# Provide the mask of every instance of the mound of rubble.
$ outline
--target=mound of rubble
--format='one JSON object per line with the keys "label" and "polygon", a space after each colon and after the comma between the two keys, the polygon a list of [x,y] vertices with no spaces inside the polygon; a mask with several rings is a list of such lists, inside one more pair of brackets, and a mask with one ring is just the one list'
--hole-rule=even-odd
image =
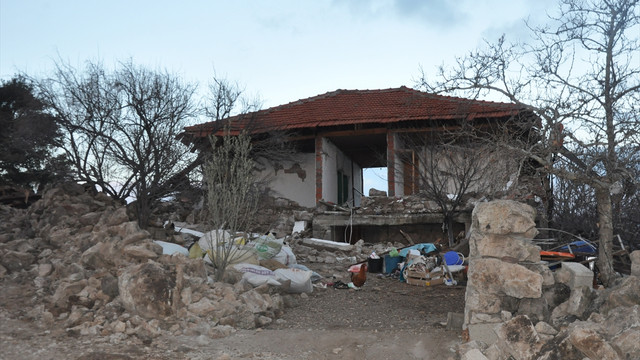
{"label": "mound of rubble", "polygon": [[540,249],[530,241],[537,233],[534,222],[536,211],[528,205],[511,201],[496,201],[478,204],[473,212],[464,327],[470,342],[462,345],[459,350],[462,360],[493,360],[511,359],[522,360],[545,359],[581,360],[586,359],[640,359],[640,250],[630,254],[633,262],[631,275],[621,279],[617,286],[607,289],[594,289],[593,273],[582,264],[565,262],[554,273],[540,258]]}
{"label": "mound of rubble", "polygon": [[[80,185],[67,183],[48,190],[41,199],[26,210],[0,205],[0,214],[4,220],[0,225],[0,281],[4,289],[13,288],[10,296],[2,296],[0,309],[10,316],[37,323],[47,329],[61,329],[71,336],[86,335],[107,336],[111,343],[132,342],[149,343],[159,335],[202,335],[213,338],[226,336],[240,329],[252,329],[266,326],[279,317],[287,306],[296,306],[305,294],[291,294],[278,287],[263,285],[255,287],[240,279],[242,274],[228,269],[225,282],[213,282],[211,266],[201,259],[191,259],[183,255],[163,255],[163,249],[148,231],[143,230],[128,216],[126,207],[103,193],[90,194]],[[300,258],[309,261],[331,264],[341,261],[348,263],[365,258],[374,248],[349,245],[347,249],[323,248],[312,242],[307,244],[304,239],[291,239]],[[183,244],[190,240],[173,233],[163,239]]]}

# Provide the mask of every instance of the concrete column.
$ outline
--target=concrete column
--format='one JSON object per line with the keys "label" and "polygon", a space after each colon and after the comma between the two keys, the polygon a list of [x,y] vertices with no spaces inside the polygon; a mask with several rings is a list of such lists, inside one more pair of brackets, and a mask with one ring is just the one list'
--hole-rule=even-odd
{"label": "concrete column", "polygon": [[316,192],[315,196],[316,204],[323,198],[323,191],[322,193],[323,185],[323,178],[322,174],[323,164],[323,139],[321,136],[317,135],[315,139],[315,151],[316,159],[315,157],[316,177]]}

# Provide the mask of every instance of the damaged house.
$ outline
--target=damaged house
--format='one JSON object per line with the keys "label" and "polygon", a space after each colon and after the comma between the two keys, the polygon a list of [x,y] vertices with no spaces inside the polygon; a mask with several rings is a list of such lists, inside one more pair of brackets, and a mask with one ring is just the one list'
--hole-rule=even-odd
{"label": "damaged house", "polygon": [[[273,195],[291,200],[303,207],[325,209],[313,217],[313,237],[337,241],[354,242],[363,237],[372,242],[403,240],[400,230],[420,241],[428,241],[442,236],[443,210],[435,201],[425,201],[417,195],[424,191],[430,166],[445,153],[425,155],[429,149],[446,141],[446,136],[456,132],[466,123],[478,128],[510,122],[530,124],[533,114],[522,107],[514,104],[482,101],[436,95],[404,87],[376,90],[339,90],[278,106],[217,121],[186,127],[181,136],[182,141],[203,152],[210,147],[208,137],[212,134],[222,137],[227,120],[232,135],[246,129],[253,138],[266,137],[275,132],[284,133],[288,142],[294,145],[297,152],[296,160],[285,163],[264,164],[261,177],[269,177],[269,188]],[[494,154],[476,160],[487,176],[479,176],[492,187],[490,191],[503,190],[520,177],[518,164],[508,155]],[[387,197],[367,197],[364,193],[364,170],[370,168],[386,168]],[[478,199],[482,198],[485,187],[472,182],[465,185],[464,194],[457,190],[454,183],[444,184],[440,190],[452,196],[472,195]],[[470,225],[470,208],[464,204],[451,215],[452,232],[466,231]],[[438,163],[434,169],[455,181],[456,176],[447,173],[447,167],[456,164],[469,154],[478,153],[478,148],[472,149],[467,145],[465,150],[453,157],[448,147],[449,160]]]}

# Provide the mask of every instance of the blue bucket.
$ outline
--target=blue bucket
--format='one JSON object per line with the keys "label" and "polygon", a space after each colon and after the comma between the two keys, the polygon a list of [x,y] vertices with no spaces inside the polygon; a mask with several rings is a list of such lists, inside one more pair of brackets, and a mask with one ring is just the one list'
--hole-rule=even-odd
{"label": "blue bucket", "polygon": [[464,261],[464,260],[460,255],[460,254],[454,251],[450,251],[444,254],[444,260],[447,265],[463,265]]}

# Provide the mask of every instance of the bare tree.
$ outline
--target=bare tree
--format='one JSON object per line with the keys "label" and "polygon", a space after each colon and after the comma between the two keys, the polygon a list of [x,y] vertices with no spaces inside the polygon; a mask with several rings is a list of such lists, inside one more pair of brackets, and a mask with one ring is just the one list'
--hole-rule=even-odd
{"label": "bare tree", "polygon": [[226,78],[217,76],[215,73],[209,84],[209,90],[204,109],[207,117],[216,121],[228,118],[237,114],[245,114],[250,112],[259,110],[262,105],[262,101],[258,96],[251,98],[247,96],[246,91],[238,82],[232,82]]}
{"label": "bare tree", "polygon": [[215,277],[217,281],[222,280],[227,267],[233,260],[241,256],[250,249],[242,244],[237,244],[235,239],[239,234],[248,241],[252,223],[255,218],[258,203],[259,193],[254,177],[255,164],[251,157],[251,139],[245,131],[236,136],[231,136],[227,128],[224,136],[220,137],[211,136],[212,151],[204,166],[204,174],[207,187],[207,197],[208,221],[214,230],[215,236],[208,239],[210,252],[209,256],[216,270]]}
{"label": "bare tree", "polygon": [[193,168],[193,156],[184,145],[176,142],[175,138],[195,111],[192,101],[195,86],[183,83],[175,76],[166,72],[154,71],[138,66],[129,61],[118,64],[118,69],[108,72],[101,63],[88,62],[83,72],[59,61],[56,70],[51,78],[39,81],[39,89],[48,103],[60,118],[65,132],[65,148],[68,158],[72,161],[76,179],[94,184],[102,191],[122,200],[135,196],[134,207],[141,227],[147,228],[151,208],[159,199],[172,193],[186,178],[186,173]]}
{"label": "bare tree", "polygon": [[404,176],[405,181],[412,179],[414,191],[437,204],[443,216],[443,232],[446,232],[450,247],[455,246],[455,235],[453,229],[453,221],[456,214],[465,204],[471,194],[480,194],[490,197],[499,191],[505,191],[510,178],[517,178],[518,163],[513,159],[506,157],[493,146],[489,146],[481,142],[477,142],[461,129],[457,132],[443,130],[431,132],[425,136],[407,135],[402,137],[401,141],[411,156],[407,156],[402,160],[410,166],[408,170],[414,172],[409,176]]}
{"label": "bare tree", "polygon": [[540,171],[548,172],[568,180],[586,184],[594,190],[597,205],[599,232],[599,252],[598,265],[603,283],[608,286],[617,278],[612,266],[613,213],[612,195],[621,184],[636,183],[620,155],[620,148],[637,142],[640,124],[637,115],[640,102],[640,69],[637,65],[640,54],[638,36],[640,17],[638,10],[639,0],[560,0],[558,17],[551,17],[548,26],[530,28],[533,38],[532,43],[520,45],[508,44],[502,37],[499,41],[458,60],[452,68],[440,68],[439,80],[433,83],[423,76],[422,84],[429,90],[439,92],[462,92],[469,96],[481,96],[491,93],[499,94],[534,111],[543,120],[539,127],[543,141],[533,148],[524,148],[504,141],[500,145],[530,157],[538,163]]}

